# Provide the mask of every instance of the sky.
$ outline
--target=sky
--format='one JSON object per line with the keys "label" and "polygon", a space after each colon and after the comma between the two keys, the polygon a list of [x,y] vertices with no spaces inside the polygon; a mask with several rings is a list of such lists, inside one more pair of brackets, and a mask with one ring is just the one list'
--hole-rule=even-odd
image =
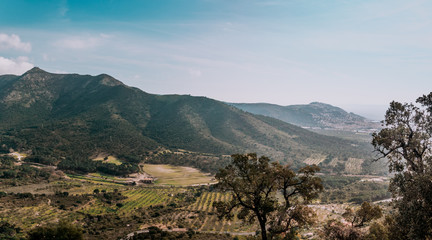
{"label": "sky", "polygon": [[316,101],[332,104],[376,120],[382,119],[386,108],[391,101],[412,102],[418,97],[432,91],[432,1],[420,0],[249,0],[99,0],[88,1],[70,0],[42,1],[2,0],[0,4],[0,74],[21,74],[35,66],[54,73],[74,73],[96,75],[106,73],[127,84],[155,94],[189,94],[195,96],[203,96],[227,102],[264,102],[282,105],[305,104]]}

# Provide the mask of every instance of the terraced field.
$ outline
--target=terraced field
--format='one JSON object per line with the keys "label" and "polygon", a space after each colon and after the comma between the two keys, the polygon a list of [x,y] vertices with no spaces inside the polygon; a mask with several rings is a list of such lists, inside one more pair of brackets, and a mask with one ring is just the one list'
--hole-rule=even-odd
{"label": "terraced field", "polygon": [[128,198],[124,201],[124,205],[121,209],[121,211],[126,211],[126,212],[134,210],[134,209],[143,208],[156,205],[165,205],[173,201],[173,196],[179,190],[168,188],[143,188],[139,189],[133,189],[124,191],[122,194]]}
{"label": "terraced field", "polygon": [[[219,220],[216,213],[216,209],[212,206],[215,201],[228,201],[230,198],[229,194],[218,192],[209,192],[205,191],[194,203],[180,208],[174,209],[172,213],[168,215],[164,215],[154,218],[143,225],[158,225],[167,228],[191,228],[199,231],[220,232],[251,232],[255,231],[255,226],[245,225],[235,216],[233,220]],[[139,188],[132,188],[121,191],[122,195],[128,198],[122,201],[123,207],[119,207],[108,205],[100,201],[94,201],[85,208],[82,212],[94,215],[116,212],[119,214],[130,214],[139,209],[143,209],[158,205],[165,206],[178,201],[176,194],[187,191],[187,189],[181,188],[149,187],[141,187]]]}
{"label": "terraced field", "polygon": [[318,165],[326,159],[326,156],[324,155],[313,155],[303,161],[304,163],[310,165],[314,165],[312,164]]}
{"label": "terraced field", "polygon": [[11,208],[6,210],[0,211],[0,221],[7,221],[17,225],[24,229],[29,229],[42,223],[55,222],[61,219],[75,219],[79,217],[76,213],[71,214],[71,212],[63,211],[55,207],[51,206],[47,204],[39,204],[41,205],[27,207],[15,208]]}
{"label": "terraced field", "polygon": [[255,227],[250,225],[245,225],[237,218],[236,214],[232,220],[219,219],[216,213],[216,210],[212,203],[219,201],[230,201],[230,195],[226,193],[216,192],[204,192],[194,203],[184,208],[183,211],[179,212],[169,221],[162,222],[168,225],[182,223],[183,227],[188,227],[199,231],[210,232],[217,232],[221,233],[226,232],[251,232],[255,231]]}
{"label": "terraced field", "polygon": [[348,160],[345,165],[345,171],[352,174],[360,174],[362,169],[362,164],[364,161],[363,159],[353,158],[348,158]]}
{"label": "terraced field", "polygon": [[[23,193],[30,193],[35,194],[27,204],[25,199],[19,200],[20,204],[10,204],[5,201],[0,205],[0,220],[7,220],[24,229],[30,229],[38,225],[57,221],[61,219],[68,219],[72,221],[79,221],[89,216],[99,217],[108,214],[126,217],[141,216],[142,226],[157,225],[168,228],[190,228],[201,231],[218,232],[247,232],[254,231],[253,227],[241,224],[240,220],[235,217],[231,220],[219,220],[212,204],[217,201],[229,201],[229,194],[218,192],[210,192],[204,187],[189,187],[193,185],[207,185],[215,182],[214,178],[208,174],[203,173],[196,169],[188,167],[180,167],[168,165],[147,165],[143,166],[144,171],[159,179],[155,184],[141,184],[134,186],[127,182],[128,179],[94,173],[85,175],[67,174],[64,179],[47,183],[4,188],[5,192],[18,194]],[[67,200],[67,195],[63,200],[59,194],[63,193],[73,196],[75,200]],[[114,199],[104,197],[111,194]]]}

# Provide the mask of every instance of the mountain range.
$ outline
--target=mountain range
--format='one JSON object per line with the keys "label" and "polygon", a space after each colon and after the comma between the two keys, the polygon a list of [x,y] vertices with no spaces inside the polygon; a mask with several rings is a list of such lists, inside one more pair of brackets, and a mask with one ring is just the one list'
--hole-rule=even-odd
{"label": "mountain range", "polygon": [[[235,153],[256,152],[260,155],[265,155],[274,160],[299,166],[304,165],[306,159],[327,159],[322,168],[329,169],[350,159],[370,159],[371,147],[367,144],[321,135],[271,117],[249,113],[223,102],[203,97],[195,97],[187,95],[160,95],[150,94],[136,88],[128,86],[106,74],[96,76],[72,74],[53,74],[38,68],[34,68],[20,76],[8,75],[0,76],[0,151],[20,150],[26,152],[37,161],[57,165],[67,161],[75,167],[82,166],[82,163],[101,153],[117,156],[125,162],[146,160],[150,162],[155,159],[159,162],[190,165],[213,172],[220,166],[217,161],[223,158],[217,156],[229,155]],[[212,156],[207,158],[191,158],[198,156]],[[362,119],[353,114],[353,119]],[[367,169],[365,160],[362,166]]]}
{"label": "mountain range", "polygon": [[306,128],[311,128],[332,129],[354,131],[373,131],[380,128],[380,124],[353,113],[349,113],[342,109],[328,104],[317,102],[313,102],[309,104],[283,106],[266,103],[228,103],[231,105],[248,112],[271,117],[299,126]]}

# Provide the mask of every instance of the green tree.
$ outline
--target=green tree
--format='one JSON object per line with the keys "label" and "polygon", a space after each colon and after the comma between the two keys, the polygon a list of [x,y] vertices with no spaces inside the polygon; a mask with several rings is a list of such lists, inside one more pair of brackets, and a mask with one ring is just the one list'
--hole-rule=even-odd
{"label": "green tree", "polygon": [[382,217],[382,212],[380,207],[376,205],[375,206],[371,204],[368,202],[363,202],[361,206],[357,211],[353,211],[352,208],[347,208],[343,214],[342,216],[348,221],[350,222],[353,227],[363,227],[365,223],[369,222],[375,219]]}
{"label": "green tree", "polygon": [[[274,162],[270,163],[270,159],[263,156],[259,158],[253,153],[248,154],[238,154],[232,155],[232,162],[227,166],[216,174],[216,178],[219,182],[218,186],[221,190],[230,192],[233,198],[228,202],[215,202],[219,217],[232,218],[234,209],[240,209],[238,218],[250,223],[257,220],[260,226],[262,240],[268,240],[268,232],[271,237],[282,233],[289,234],[295,233],[295,227],[300,227],[306,224],[313,223],[314,211],[306,206],[312,199],[316,198],[323,188],[320,178],[314,175],[320,169],[316,166],[307,166],[301,169],[296,173],[288,166],[284,166]],[[276,197],[277,192],[282,195],[282,200]]]}
{"label": "green tree", "polygon": [[344,224],[339,221],[337,221],[333,219],[332,219],[327,221],[327,222],[323,227],[322,238],[326,240],[359,240],[363,239],[363,234],[359,228],[357,228],[350,226]]}
{"label": "green tree", "polygon": [[400,236],[404,239],[432,239],[432,151],[431,147],[432,131],[432,91],[428,96],[424,95],[416,100],[417,104],[407,103],[391,102],[389,108],[386,113],[384,123],[385,127],[379,132],[373,134],[373,139],[372,143],[379,158],[386,158],[389,163],[389,171],[394,173],[394,177],[391,180],[389,189],[392,193],[397,211],[393,217],[392,223],[396,226],[390,227],[398,230]]}
{"label": "green tree", "polygon": [[388,229],[385,228],[382,224],[374,222],[370,225],[369,232],[365,237],[366,239],[371,240],[389,240],[388,233]]}
{"label": "green tree", "polygon": [[[363,202],[359,209],[355,211],[351,208],[347,208],[342,215],[346,221],[350,223],[351,225],[344,224],[339,221],[333,220],[329,220],[324,226],[322,234],[324,239],[331,240],[345,240],[376,239],[380,239],[379,237],[387,234],[379,231],[383,230],[384,232],[382,225],[379,225],[380,229],[379,230],[376,224],[372,224],[369,234],[365,236],[365,223],[367,223],[382,216],[382,212],[380,206],[375,206],[367,202]],[[383,240],[386,238],[382,238]]]}

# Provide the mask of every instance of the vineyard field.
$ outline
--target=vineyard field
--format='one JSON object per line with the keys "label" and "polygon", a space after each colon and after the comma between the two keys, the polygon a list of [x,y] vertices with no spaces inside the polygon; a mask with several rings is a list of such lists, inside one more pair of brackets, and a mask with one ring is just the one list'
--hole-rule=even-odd
{"label": "vineyard field", "polygon": [[326,156],[322,155],[314,155],[312,156],[311,156],[303,161],[304,163],[310,165],[314,165],[312,164],[318,165],[326,159]]}

